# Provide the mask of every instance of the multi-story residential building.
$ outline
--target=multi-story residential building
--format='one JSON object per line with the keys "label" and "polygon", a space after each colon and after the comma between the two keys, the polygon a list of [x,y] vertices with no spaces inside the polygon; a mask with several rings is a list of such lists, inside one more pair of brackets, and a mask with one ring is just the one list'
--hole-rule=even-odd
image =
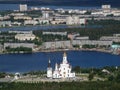
{"label": "multi-story residential building", "polygon": [[68,48],[66,49],[72,48],[72,45],[77,45],[81,46],[86,45],[94,45],[98,46],[96,45],[101,46],[111,46],[113,42],[111,41],[95,40],[72,40],[72,42],[68,40],[69,41],[60,41],[48,42],[44,42],[43,44],[43,48],[46,49],[55,49],[64,48]]}
{"label": "multi-story residential building", "polygon": [[104,9],[111,9],[111,5],[102,5],[101,8]]}
{"label": "multi-story residential building", "polygon": [[0,52],[4,51],[3,50],[3,45],[0,44]]}
{"label": "multi-story residential building", "polygon": [[3,26],[3,27],[7,26],[11,26],[11,21],[0,21],[0,27]]}
{"label": "multi-story residential building", "polygon": [[108,40],[109,41],[105,40],[73,40],[72,43],[74,45],[78,45],[82,46],[83,45],[95,45],[104,46],[102,45],[107,46],[111,46],[113,42]]}
{"label": "multi-story residential building", "polygon": [[99,39],[102,40],[110,40],[114,42],[120,42],[120,37],[112,36],[103,36]]}
{"label": "multi-story residential building", "polygon": [[66,17],[62,16],[55,16],[57,17],[52,17],[54,18],[50,21],[51,23],[52,24],[65,24],[66,22]]}
{"label": "multi-story residential building", "polygon": [[24,16],[26,14],[22,13],[12,13],[8,15],[12,16]]}
{"label": "multi-story residential building", "polygon": [[16,20],[20,19],[29,20],[33,19],[29,16],[15,16],[14,19]]}
{"label": "multi-story residential building", "polygon": [[48,34],[56,35],[67,36],[67,32],[53,32],[43,31],[42,34],[45,35],[50,35]]}
{"label": "multi-story residential building", "polygon": [[37,17],[39,18],[34,18],[32,19],[38,21],[38,24],[49,24],[49,19],[44,19],[46,18]]}
{"label": "multi-story residential building", "polygon": [[22,41],[29,40],[34,40],[35,39],[35,35],[33,34],[16,34],[15,37],[15,39]]}
{"label": "multi-story residential building", "polygon": [[47,19],[39,19],[38,22],[40,24],[49,24],[49,20]]}
{"label": "multi-story residential building", "polygon": [[68,25],[79,24],[79,17],[75,16],[70,16],[66,18],[66,24]]}
{"label": "multi-story residential building", "polygon": [[47,19],[49,18],[49,13],[47,12],[43,12],[42,14],[42,18]]}
{"label": "multi-story residential building", "polygon": [[73,17],[70,16],[66,18],[66,23],[67,25],[80,24],[85,24],[86,23],[86,19],[85,18],[81,18],[81,19],[77,16],[71,16]]}
{"label": "multi-story residential building", "polygon": [[19,7],[20,11],[27,11],[27,4],[20,4]]}
{"label": "multi-story residential building", "polygon": [[19,26],[23,23],[18,22],[14,22],[10,24]]}
{"label": "multi-story residential building", "polygon": [[70,40],[66,40],[68,41],[58,41],[48,42],[44,42],[43,44],[43,48],[46,49],[54,49],[59,48],[57,49],[62,48],[66,48],[64,49],[69,48],[73,47],[71,45],[71,44]]}
{"label": "multi-story residential building", "polygon": [[5,51],[6,47],[14,48],[21,47],[25,47],[34,49],[35,46],[34,43],[4,43],[4,49]]}
{"label": "multi-story residential building", "polygon": [[21,34],[32,34],[32,31],[8,31],[8,33],[12,33]]}
{"label": "multi-story residential building", "polygon": [[120,37],[120,34],[113,34],[113,36],[118,37]]}
{"label": "multi-story residential building", "polygon": [[69,33],[67,37],[71,39],[72,40],[76,38],[74,37],[79,37],[81,35],[78,33]]}
{"label": "multi-story residential building", "polygon": [[73,38],[76,40],[89,40],[89,37],[88,36],[78,37],[80,36]]}
{"label": "multi-story residential building", "polygon": [[3,20],[10,19],[10,16],[6,15],[8,16],[0,16],[0,20]]}
{"label": "multi-story residential building", "polygon": [[25,20],[24,23],[24,25],[37,25],[38,23],[38,21],[32,20]]}

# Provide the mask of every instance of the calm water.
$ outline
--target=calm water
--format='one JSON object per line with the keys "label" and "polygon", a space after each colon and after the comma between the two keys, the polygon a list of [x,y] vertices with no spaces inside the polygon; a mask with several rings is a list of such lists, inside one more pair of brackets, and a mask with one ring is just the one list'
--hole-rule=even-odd
{"label": "calm water", "polygon": [[[25,54],[12,54],[0,55],[0,71],[9,72],[13,73],[16,72],[26,72],[36,70],[34,71],[39,70],[46,70],[49,57],[51,60],[53,68],[54,66],[54,65],[57,61],[59,64],[62,60],[62,58],[63,52],[57,52],[47,53],[39,52],[41,53]],[[82,51],[69,51],[67,52],[68,58],[68,60],[73,67],[75,66],[86,67],[98,67],[96,68],[107,66],[120,66],[120,56],[113,55],[105,53],[98,52]]]}
{"label": "calm water", "polygon": [[[45,5],[46,6],[42,5],[37,6],[39,5],[35,6],[28,6],[28,10],[29,9],[32,7],[40,7],[38,8],[43,7],[54,9],[62,8],[65,9],[97,9],[101,7],[102,6],[95,6],[91,7],[93,6],[87,7],[85,7],[81,6],[83,7],[79,6],[59,6]],[[19,10],[19,4],[0,4],[0,10]]]}
{"label": "calm water", "polygon": [[98,25],[82,26],[80,25],[74,26],[60,25],[54,25],[42,26],[36,25],[38,26],[27,26],[23,27],[25,26],[15,27],[11,27],[7,28],[9,27],[4,28],[0,28],[0,31],[7,31],[14,30],[12,31],[16,30],[14,31],[19,30],[17,31],[21,30],[29,31],[33,30],[31,31],[36,30],[43,30],[56,29],[70,28],[101,28],[104,26]]}

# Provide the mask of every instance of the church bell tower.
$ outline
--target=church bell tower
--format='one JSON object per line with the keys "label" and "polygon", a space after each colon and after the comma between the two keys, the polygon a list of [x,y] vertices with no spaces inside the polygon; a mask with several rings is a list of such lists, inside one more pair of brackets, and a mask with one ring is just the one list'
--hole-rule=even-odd
{"label": "church bell tower", "polygon": [[47,76],[48,78],[52,78],[52,70],[50,58],[48,62],[47,72]]}
{"label": "church bell tower", "polygon": [[67,64],[68,60],[67,62],[67,56],[66,52],[64,52],[63,57],[63,63],[66,64]]}

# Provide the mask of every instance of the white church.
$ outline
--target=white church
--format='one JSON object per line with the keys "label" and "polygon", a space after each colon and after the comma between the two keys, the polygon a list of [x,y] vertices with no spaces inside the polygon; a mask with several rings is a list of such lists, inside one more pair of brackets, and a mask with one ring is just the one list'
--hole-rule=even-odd
{"label": "white church", "polygon": [[52,70],[51,63],[50,59],[48,63],[47,73],[47,77],[50,78],[56,79],[67,78],[74,78],[75,77],[75,73],[73,73],[71,72],[72,68],[72,66],[68,63],[67,58],[67,56],[65,52],[64,51],[63,58],[62,64],[61,62],[59,66],[56,62],[55,66],[55,70]]}

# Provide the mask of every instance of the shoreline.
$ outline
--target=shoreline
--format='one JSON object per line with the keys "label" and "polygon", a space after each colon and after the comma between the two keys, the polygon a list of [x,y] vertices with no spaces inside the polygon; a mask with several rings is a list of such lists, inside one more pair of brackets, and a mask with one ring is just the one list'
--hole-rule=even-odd
{"label": "shoreline", "polygon": [[18,52],[20,53],[16,53],[10,52],[12,53],[5,52],[7,53],[3,52],[4,53],[0,52],[0,55],[2,55],[5,54],[3,55],[8,54],[29,54],[43,52],[43,53],[47,52],[45,53],[50,52],[56,52],[69,51],[91,51],[95,52],[93,51],[105,53],[111,54],[113,53],[109,50],[101,49],[95,49],[97,48],[91,49],[78,49],[72,48],[74,49],[56,49],[52,50],[48,49],[50,50],[46,50],[32,51],[31,53],[27,53],[21,52],[23,53]]}
{"label": "shoreline", "polygon": [[66,51],[94,51],[106,53],[111,53],[109,54],[113,53],[109,50],[101,49],[95,49],[97,48],[91,49],[78,49],[72,48],[74,49],[61,49],[51,50],[47,50],[35,51],[36,52],[53,52]]}

